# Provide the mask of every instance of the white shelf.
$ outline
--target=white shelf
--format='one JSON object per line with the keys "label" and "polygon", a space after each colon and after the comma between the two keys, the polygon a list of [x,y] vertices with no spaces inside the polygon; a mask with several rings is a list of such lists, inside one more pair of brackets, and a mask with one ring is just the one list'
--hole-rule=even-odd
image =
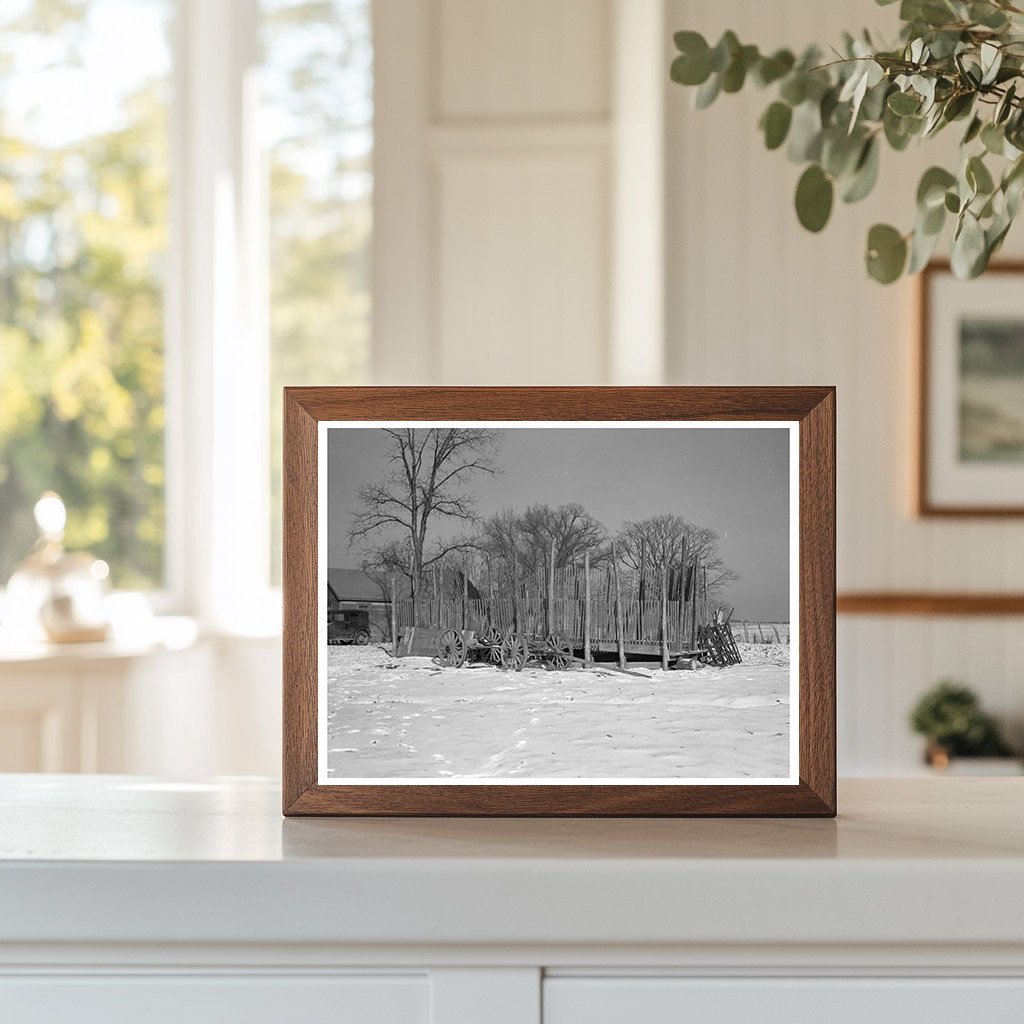
{"label": "white shelf", "polygon": [[718,1024],[751,1018],[775,1024],[812,1017],[824,1024],[882,1020],[962,1020],[965,1007],[994,1024],[1017,1024],[1024,993],[1024,805],[1020,779],[848,780],[840,785],[840,818],[823,820],[281,819],[278,785],[251,779],[189,781],[123,776],[8,775],[0,780],[0,1003],[26,1024],[62,1019],[210,1023],[243,1018],[252,1024],[347,1015],[368,1024],[542,1024],[618,1024],[699,1019]]}
{"label": "white shelf", "polygon": [[1020,781],[987,779],[851,780],[841,785],[839,820],[611,820],[281,819],[277,785],[248,779],[179,783],[128,777],[7,776],[0,785],[0,880],[6,911],[0,918],[0,942],[192,940],[451,946],[498,944],[584,946],[794,944],[1024,944],[1024,805]]}

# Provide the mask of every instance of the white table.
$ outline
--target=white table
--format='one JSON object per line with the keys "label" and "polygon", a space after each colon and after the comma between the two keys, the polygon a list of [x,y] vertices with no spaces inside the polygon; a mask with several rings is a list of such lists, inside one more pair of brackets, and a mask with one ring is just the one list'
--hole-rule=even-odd
{"label": "white table", "polygon": [[251,779],[180,783],[137,776],[0,776],[0,1019],[27,1024],[55,1021],[316,1022],[486,1024],[779,1021],[1020,1024],[1024,1010],[1024,779],[851,780],[841,784],[839,820],[283,820],[276,785]]}

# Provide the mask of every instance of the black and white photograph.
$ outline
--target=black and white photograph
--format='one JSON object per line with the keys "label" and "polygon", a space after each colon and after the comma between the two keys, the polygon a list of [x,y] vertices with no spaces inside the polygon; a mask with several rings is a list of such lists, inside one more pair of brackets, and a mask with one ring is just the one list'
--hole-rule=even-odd
{"label": "black and white photograph", "polygon": [[320,523],[319,775],[321,783],[796,783],[796,743],[796,424],[716,421],[711,423],[417,424],[320,424]]}

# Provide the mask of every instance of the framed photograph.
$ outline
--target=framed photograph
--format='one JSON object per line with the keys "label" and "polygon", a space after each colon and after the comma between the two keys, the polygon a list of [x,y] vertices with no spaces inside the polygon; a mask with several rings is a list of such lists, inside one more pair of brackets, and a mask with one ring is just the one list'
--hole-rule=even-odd
{"label": "framed photograph", "polygon": [[806,388],[288,388],[284,400],[284,813],[289,815],[662,816],[703,815],[833,816],[835,805],[835,389]]}
{"label": "framed photograph", "polygon": [[1024,304],[1020,301],[1024,284],[1024,263],[991,264],[982,277],[968,281],[957,280],[946,263],[934,263],[921,274],[919,302],[919,395],[917,461],[917,512],[922,516],[1024,516]]}

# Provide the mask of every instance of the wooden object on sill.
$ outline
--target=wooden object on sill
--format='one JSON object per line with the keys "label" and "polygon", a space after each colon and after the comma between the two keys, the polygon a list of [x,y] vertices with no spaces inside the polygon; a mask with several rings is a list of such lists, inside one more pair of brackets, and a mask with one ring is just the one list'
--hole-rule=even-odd
{"label": "wooden object on sill", "polygon": [[884,592],[866,591],[841,593],[837,597],[837,614],[844,615],[946,616],[955,617],[978,616],[1024,616],[1024,593],[975,593],[922,591],[918,592]]}

